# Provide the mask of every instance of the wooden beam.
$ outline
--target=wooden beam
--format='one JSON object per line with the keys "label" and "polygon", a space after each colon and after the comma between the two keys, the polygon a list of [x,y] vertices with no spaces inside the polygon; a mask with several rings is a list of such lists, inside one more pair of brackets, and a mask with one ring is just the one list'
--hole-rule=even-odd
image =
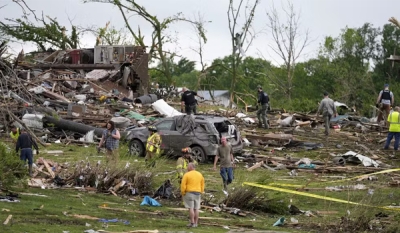
{"label": "wooden beam", "polygon": [[12,215],[8,215],[8,216],[4,222],[3,225],[7,225],[11,219],[12,217]]}
{"label": "wooden beam", "polygon": [[53,171],[52,170],[52,169],[44,158],[41,158],[44,164],[47,169],[47,170],[53,179],[54,177],[55,179],[55,175]]}
{"label": "wooden beam", "polygon": [[271,134],[261,135],[256,135],[246,134],[245,138],[249,139],[253,139],[267,141],[267,140],[284,141],[293,140],[293,135],[291,134],[277,134],[269,133]]}

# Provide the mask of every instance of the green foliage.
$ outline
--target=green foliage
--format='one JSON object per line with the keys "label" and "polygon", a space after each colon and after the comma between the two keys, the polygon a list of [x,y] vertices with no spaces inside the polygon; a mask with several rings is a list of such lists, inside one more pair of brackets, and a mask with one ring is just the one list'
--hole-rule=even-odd
{"label": "green foliage", "polygon": [[[191,61],[186,58],[180,58],[176,64],[172,56],[168,61],[169,72],[172,76],[173,84],[177,86],[186,86],[193,89],[196,85],[197,79],[197,75],[199,75],[199,72],[195,70],[195,62]],[[157,82],[163,86],[168,86],[171,84],[168,79],[163,69],[161,61],[156,67],[150,70],[150,75],[153,81]]]}
{"label": "green foliage", "polygon": [[34,24],[25,18],[19,19],[9,19],[7,20],[13,24],[18,24],[16,25],[10,25],[0,22],[0,31],[1,31],[8,36],[21,41],[35,43],[41,51],[45,51],[49,48],[54,47],[57,49],[65,50],[66,49],[74,49],[78,47],[79,41],[79,34],[76,27],[72,25],[70,35],[67,35],[67,29],[63,26],[59,24],[56,18],[47,17],[49,21],[48,22],[43,18],[38,22],[42,24],[39,26]]}
{"label": "green foliage", "polygon": [[129,44],[128,36],[127,35],[125,30],[121,29],[117,30],[114,26],[109,27],[109,21],[104,28],[98,28],[94,33],[97,37],[96,41],[96,45],[122,45]]}
{"label": "green foliage", "polygon": [[1,188],[8,188],[19,180],[23,180],[27,173],[27,168],[25,168],[23,161],[20,160],[18,155],[12,149],[8,148],[6,144],[2,143],[0,143],[0,184]]}

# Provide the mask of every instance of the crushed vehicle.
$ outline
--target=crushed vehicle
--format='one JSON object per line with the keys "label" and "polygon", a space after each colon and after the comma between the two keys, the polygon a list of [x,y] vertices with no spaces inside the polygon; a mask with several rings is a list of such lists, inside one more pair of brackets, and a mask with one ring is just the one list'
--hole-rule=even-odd
{"label": "crushed vehicle", "polygon": [[[156,126],[162,140],[161,148],[163,154],[179,156],[182,148],[187,147],[191,147],[195,159],[200,162],[205,162],[215,156],[222,137],[226,137],[229,143],[230,143],[235,154],[241,153],[243,146],[239,129],[227,118],[213,115],[183,115],[164,118],[157,121],[152,125]],[[149,132],[147,127],[138,127],[140,128],[127,129],[126,136],[126,140],[129,141],[129,151],[130,155],[145,156],[145,148]]]}

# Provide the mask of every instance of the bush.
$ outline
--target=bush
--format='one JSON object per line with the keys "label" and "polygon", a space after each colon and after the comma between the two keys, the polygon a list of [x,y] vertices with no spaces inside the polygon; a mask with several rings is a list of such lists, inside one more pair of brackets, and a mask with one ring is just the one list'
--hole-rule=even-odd
{"label": "bush", "polygon": [[0,143],[0,187],[3,188],[8,188],[12,185],[16,183],[17,181],[22,179],[28,174],[27,169],[24,165],[24,162],[20,160],[18,155],[4,143]]}
{"label": "bush", "polygon": [[288,204],[278,200],[274,199],[268,199],[266,193],[258,191],[257,188],[249,187],[238,187],[232,192],[231,192],[226,201],[226,206],[252,211],[261,211],[266,213],[277,214],[288,214]]}

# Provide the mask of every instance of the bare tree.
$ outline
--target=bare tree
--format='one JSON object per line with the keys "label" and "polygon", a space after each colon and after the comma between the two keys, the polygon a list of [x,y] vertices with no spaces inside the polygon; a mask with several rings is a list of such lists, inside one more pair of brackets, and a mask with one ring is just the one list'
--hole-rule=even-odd
{"label": "bare tree", "polygon": [[285,17],[283,20],[280,18],[278,12],[273,5],[271,12],[267,12],[268,22],[267,26],[269,30],[269,33],[273,40],[273,44],[269,46],[273,52],[279,56],[283,60],[283,64],[286,70],[286,82],[279,81],[274,83],[279,83],[279,86],[290,100],[292,95],[293,87],[294,72],[297,60],[302,54],[304,48],[308,46],[310,42],[309,31],[307,30],[303,33],[300,32],[300,15],[302,14],[296,12],[292,3],[288,1],[288,5],[285,9],[285,6],[282,7]]}
{"label": "bare tree", "polygon": [[[230,0],[227,13],[228,18],[229,28],[231,38],[232,52],[232,63],[229,68],[232,76],[231,83],[229,90],[230,94],[230,102],[229,106],[231,109],[234,99],[236,84],[240,75],[237,71],[243,56],[245,56],[245,53],[252,43],[255,36],[255,34],[250,30],[254,19],[256,9],[259,3],[259,0],[245,2],[244,0],[239,0],[236,8],[235,5],[234,0]],[[239,26],[241,18],[240,15],[241,11],[244,15],[244,22],[242,26]]]}
{"label": "bare tree", "polygon": [[198,54],[199,58],[200,68],[200,72],[197,78],[197,83],[195,89],[197,91],[200,87],[201,81],[206,77],[207,73],[206,71],[207,65],[204,60],[204,46],[207,42],[205,26],[205,24],[211,22],[209,21],[205,21],[203,16],[199,12],[195,19],[197,23],[198,24],[194,24],[193,27],[196,34],[197,47],[191,48],[191,50]]}
{"label": "bare tree", "polygon": [[168,42],[168,37],[165,33],[166,29],[173,23],[179,21],[183,21],[195,24],[197,23],[183,17],[182,13],[177,13],[176,15],[165,18],[161,20],[155,15],[150,14],[145,7],[140,5],[134,0],[84,0],[84,2],[94,2],[109,3],[115,5],[119,10],[125,22],[126,26],[137,43],[142,46],[146,46],[144,42],[144,36],[142,35],[139,27],[137,32],[133,30],[133,29],[128,21],[128,14],[133,14],[138,16],[144,19],[152,26],[153,30],[151,37],[152,43],[149,50],[149,60],[155,58],[159,60],[163,68],[162,72],[165,76],[170,85],[173,83],[168,56],[170,53],[164,50],[164,44]]}

